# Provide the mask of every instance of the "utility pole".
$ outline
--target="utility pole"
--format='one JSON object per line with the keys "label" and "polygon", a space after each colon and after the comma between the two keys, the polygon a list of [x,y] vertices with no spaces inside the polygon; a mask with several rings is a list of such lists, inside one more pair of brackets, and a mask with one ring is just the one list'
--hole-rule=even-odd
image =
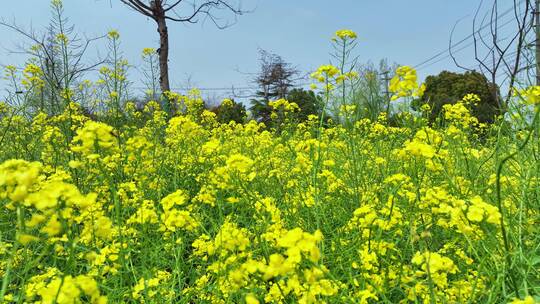
{"label": "utility pole", "polygon": [[535,43],[536,61],[536,85],[540,87],[540,0],[535,0],[535,9],[534,13],[535,17],[535,27],[536,39]]}

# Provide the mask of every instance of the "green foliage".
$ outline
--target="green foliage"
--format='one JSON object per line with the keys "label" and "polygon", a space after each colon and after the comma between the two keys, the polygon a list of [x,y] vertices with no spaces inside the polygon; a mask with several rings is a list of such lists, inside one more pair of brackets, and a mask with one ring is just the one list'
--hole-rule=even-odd
{"label": "green foliage", "polygon": [[270,123],[271,119],[270,114],[271,116],[272,109],[268,104],[268,100],[264,99],[252,99],[250,100],[251,106],[249,109],[251,113],[251,117],[259,122],[265,123],[266,124]]}
{"label": "green foliage", "polygon": [[430,122],[433,122],[442,112],[443,105],[448,104],[454,104],[468,94],[472,93],[478,95],[481,100],[477,105],[471,106],[471,113],[482,123],[490,123],[494,122],[495,118],[502,113],[501,103],[498,85],[489,82],[487,78],[482,74],[475,71],[470,71],[462,74],[447,71],[443,71],[438,76],[428,76],[425,82],[426,90],[422,98],[413,103],[413,107],[417,108],[424,104],[429,104],[431,108]]}
{"label": "green foliage", "polygon": [[224,103],[214,108],[210,111],[215,112],[217,121],[221,123],[228,123],[231,121],[238,123],[243,123],[246,121],[247,115],[246,109],[244,105],[240,103],[238,103],[233,100],[229,100],[232,104]]}
{"label": "green foliage", "polygon": [[[284,98],[290,102],[294,102],[299,106],[300,110],[294,113],[293,119],[297,121],[306,121],[310,115],[314,115],[319,116],[323,110],[323,102],[320,96],[316,95],[314,91],[297,88],[291,90]],[[268,126],[273,126],[271,114],[273,110],[266,99],[252,99],[250,109],[252,117],[256,120],[264,123]]]}
{"label": "green foliage", "polygon": [[289,92],[287,99],[290,102],[294,102],[299,106],[300,110],[296,115],[296,118],[301,121],[306,121],[309,115],[314,115],[319,116],[322,111],[322,101],[320,97],[316,95],[313,91],[301,89],[294,89]]}

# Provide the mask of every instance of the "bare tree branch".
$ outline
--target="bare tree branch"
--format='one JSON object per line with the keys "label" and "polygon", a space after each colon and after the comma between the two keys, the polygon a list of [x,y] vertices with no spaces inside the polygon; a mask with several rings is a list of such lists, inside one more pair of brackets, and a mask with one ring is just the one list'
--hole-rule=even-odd
{"label": "bare tree branch", "polygon": [[[160,85],[162,93],[170,91],[170,84],[168,71],[169,51],[169,41],[167,24],[167,20],[177,22],[196,23],[200,21],[200,17],[204,17],[203,22],[209,19],[217,28],[222,29],[226,28],[234,24],[229,22],[221,23],[219,18],[215,13],[216,10],[223,10],[232,13],[236,22],[236,16],[241,15],[247,12],[243,10],[240,5],[236,6],[230,3],[235,0],[205,0],[198,4],[194,2],[181,8],[181,4],[187,4],[182,0],[174,0],[171,4],[164,0],[150,0],[146,1],[136,0],[121,0],[121,2],[138,13],[151,18],[156,22],[158,32],[160,36],[160,47],[158,47],[160,75]],[[175,111],[168,104],[170,114]],[[183,14],[178,12],[188,11],[191,13]]]}
{"label": "bare tree branch", "polygon": [[[496,83],[500,78],[502,72],[506,75],[498,83],[501,86],[508,84],[508,93],[502,101],[497,89],[493,89],[493,95],[500,103],[501,108],[505,108],[510,99],[512,87],[515,85],[518,74],[523,73],[522,61],[527,43],[526,42],[527,37],[533,27],[530,12],[532,11],[531,0],[512,0],[513,6],[504,12],[499,13],[499,1],[493,0],[486,14],[480,20],[480,13],[484,5],[484,0],[481,0],[475,12],[472,24],[472,34],[474,50],[474,58],[480,71],[489,78],[492,83]],[[473,68],[465,67],[458,62],[452,51],[452,37],[456,26],[453,27],[449,45],[449,52],[454,62],[458,67],[468,71],[474,70]],[[515,31],[510,35],[501,39],[501,28],[509,24],[515,24]],[[489,27],[489,40],[480,31],[487,26]],[[513,19],[503,22],[502,18],[512,12]]]}

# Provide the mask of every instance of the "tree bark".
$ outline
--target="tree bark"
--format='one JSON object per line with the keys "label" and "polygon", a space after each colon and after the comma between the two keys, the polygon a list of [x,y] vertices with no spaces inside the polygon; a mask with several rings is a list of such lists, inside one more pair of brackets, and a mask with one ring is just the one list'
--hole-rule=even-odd
{"label": "tree bark", "polygon": [[[160,38],[160,47],[158,51],[159,58],[160,76],[160,84],[162,95],[166,92],[170,91],[169,74],[168,60],[169,54],[169,49],[168,30],[166,22],[165,15],[164,14],[160,16],[157,16],[156,20],[158,27],[158,31]],[[167,109],[166,110],[169,114],[173,114],[174,110],[170,102],[166,96],[164,96]]]}
{"label": "tree bark", "polygon": [[162,92],[170,91],[169,79],[168,70],[168,58],[169,50],[168,31],[165,19],[164,17],[158,19],[157,24],[158,22],[158,30],[160,37],[159,61],[160,69],[160,83]]}

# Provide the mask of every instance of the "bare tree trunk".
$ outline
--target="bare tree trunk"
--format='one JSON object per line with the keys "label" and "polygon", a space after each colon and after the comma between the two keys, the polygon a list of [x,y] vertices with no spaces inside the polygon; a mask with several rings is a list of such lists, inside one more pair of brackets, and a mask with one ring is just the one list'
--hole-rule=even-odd
{"label": "bare tree trunk", "polygon": [[168,72],[168,60],[169,48],[168,35],[168,31],[166,23],[164,16],[163,18],[159,18],[157,22],[158,26],[158,30],[160,37],[159,61],[160,69],[160,83],[162,92],[170,91],[169,77]]}
{"label": "bare tree trunk", "polygon": [[[169,50],[168,29],[166,23],[165,14],[157,17],[156,20],[158,27],[158,31],[160,38],[160,47],[158,51],[159,58],[160,76],[160,85],[162,94],[166,92],[170,91],[169,74],[168,60],[169,54]],[[164,95],[166,111],[171,115],[175,112],[170,101],[170,100]]]}
{"label": "bare tree trunk", "polygon": [[[169,115],[174,114],[177,110],[164,94],[170,90],[168,63],[169,47],[167,21],[194,23],[199,22],[201,14],[209,18],[219,29],[223,29],[232,25],[232,23],[222,23],[213,12],[215,10],[223,10],[228,11],[235,15],[241,15],[247,11],[242,10],[239,3],[237,8],[231,0],[217,0],[189,1],[177,0],[173,1],[163,0],[119,0],[125,5],[135,11],[155,21],[156,21],[160,38],[160,47],[158,51],[159,55],[160,83],[162,94],[165,100],[165,106]],[[188,11],[192,8],[192,12],[183,13],[175,11],[175,9],[181,10],[180,5],[185,4]]]}

